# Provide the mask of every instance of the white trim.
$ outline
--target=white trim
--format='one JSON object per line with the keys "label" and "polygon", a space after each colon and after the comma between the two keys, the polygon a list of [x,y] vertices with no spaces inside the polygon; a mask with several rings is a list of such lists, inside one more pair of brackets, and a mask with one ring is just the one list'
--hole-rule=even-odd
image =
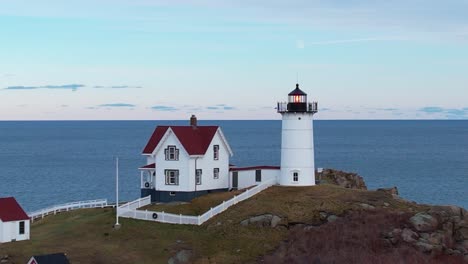
{"label": "white trim", "polygon": [[[222,131],[221,127],[218,127],[217,132],[218,133],[219,133],[223,143],[224,143],[225,146],[228,151],[230,156],[232,157],[234,155],[232,150],[224,135],[224,133]],[[211,142],[210,143],[211,145]]]}

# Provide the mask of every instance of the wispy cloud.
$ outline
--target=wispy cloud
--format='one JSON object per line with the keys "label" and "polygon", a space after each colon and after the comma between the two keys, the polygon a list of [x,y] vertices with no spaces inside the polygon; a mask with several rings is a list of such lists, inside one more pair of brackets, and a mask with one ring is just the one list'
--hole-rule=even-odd
{"label": "wispy cloud", "polygon": [[206,109],[209,110],[234,110],[237,108],[235,107],[224,104],[216,104],[218,105],[211,106],[207,106]]}
{"label": "wispy cloud", "polygon": [[423,112],[427,114],[438,114],[444,116],[445,116],[445,118],[453,119],[468,118],[468,108],[459,108],[461,109],[453,108],[446,108],[430,106],[431,107],[425,107],[418,110],[421,112]]}
{"label": "wispy cloud", "polygon": [[75,91],[80,88],[85,87],[85,85],[81,84],[68,84],[64,85],[56,85],[36,86],[9,86],[3,89],[6,90],[27,90],[46,89],[59,89],[70,90]]}
{"label": "wispy cloud", "polygon": [[108,104],[102,104],[98,106],[100,107],[134,107],[137,105],[125,103],[110,103]]}
{"label": "wispy cloud", "polygon": [[440,107],[430,106],[426,107],[424,107],[420,109],[419,110],[419,111],[431,114],[434,113],[440,113],[444,112],[445,109]]}
{"label": "wispy cloud", "polygon": [[311,42],[307,44],[310,45],[325,45],[342,44],[353,43],[366,42],[385,41],[391,41],[406,40],[406,38],[400,37],[379,37],[377,38],[363,38],[347,39],[333,40],[321,41]]}
{"label": "wispy cloud", "polygon": [[169,112],[173,111],[177,111],[179,109],[171,106],[159,105],[157,105],[150,108],[153,110],[160,111],[169,111]]}
{"label": "wispy cloud", "polygon": [[142,88],[141,86],[137,86],[121,85],[116,85],[114,86],[95,86],[92,88],[105,89],[137,89]]}

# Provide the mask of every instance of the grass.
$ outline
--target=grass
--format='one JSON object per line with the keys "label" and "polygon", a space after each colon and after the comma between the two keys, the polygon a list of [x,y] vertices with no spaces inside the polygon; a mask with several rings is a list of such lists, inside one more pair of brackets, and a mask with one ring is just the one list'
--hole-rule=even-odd
{"label": "grass", "polygon": [[[416,211],[423,210],[422,206],[394,199],[389,194],[375,191],[350,190],[331,185],[308,187],[282,187],[274,186],[230,208],[225,212],[211,219],[202,226],[178,225],[166,224],[129,219],[121,219],[122,226],[120,230],[113,230],[112,226],[115,220],[115,212],[111,209],[84,209],[51,216],[32,224],[30,241],[0,244],[0,255],[10,255],[15,263],[25,263],[31,255],[61,252],[65,252],[73,263],[164,263],[180,249],[193,249],[195,263],[237,263],[254,262],[261,256],[273,251],[284,240],[288,237],[289,232],[287,228],[262,228],[251,226],[243,227],[239,223],[243,220],[252,216],[270,213],[283,217],[282,223],[286,226],[292,223],[320,224],[319,211],[342,215],[348,210],[359,208],[359,203],[365,203],[378,207],[383,207],[384,202],[390,204],[390,210]],[[231,197],[235,193],[218,193],[195,199],[189,204],[176,205],[166,208],[159,206],[149,207],[153,210],[163,210],[167,212],[190,214],[199,214],[223,200]]]}
{"label": "grass", "polygon": [[209,208],[215,207],[225,201],[229,200],[235,196],[241,194],[244,190],[238,190],[236,191],[211,193],[194,199],[188,203],[174,203],[154,204],[148,205],[140,209],[144,210],[164,212],[177,214],[190,215],[196,216],[201,215],[211,209]]}

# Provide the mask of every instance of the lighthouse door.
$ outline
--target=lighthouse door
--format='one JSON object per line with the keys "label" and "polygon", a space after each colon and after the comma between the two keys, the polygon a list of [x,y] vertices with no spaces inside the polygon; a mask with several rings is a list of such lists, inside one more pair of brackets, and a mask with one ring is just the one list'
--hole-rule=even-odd
{"label": "lighthouse door", "polygon": [[236,170],[234,173],[233,171],[232,180],[232,188],[237,190],[238,188],[238,173]]}

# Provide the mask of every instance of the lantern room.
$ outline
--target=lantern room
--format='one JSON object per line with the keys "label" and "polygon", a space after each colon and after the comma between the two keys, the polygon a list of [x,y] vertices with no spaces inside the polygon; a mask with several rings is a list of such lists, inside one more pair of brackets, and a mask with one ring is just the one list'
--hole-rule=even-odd
{"label": "lantern room", "polygon": [[287,110],[290,112],[306,112],[307,110],[307,94],[301,90],[299,88],[299,84],[296,84],[296,88],[291,92],[288,95],[288,101]]}

